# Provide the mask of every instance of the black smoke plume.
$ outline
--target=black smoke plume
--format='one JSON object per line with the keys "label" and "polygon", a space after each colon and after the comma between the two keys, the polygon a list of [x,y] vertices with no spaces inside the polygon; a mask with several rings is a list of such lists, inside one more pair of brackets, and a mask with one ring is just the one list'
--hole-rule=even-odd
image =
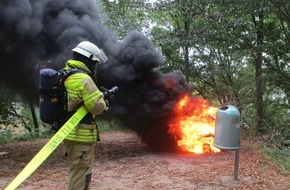
{"label": "black smoke plume", "polygon": [[110,109],[104,116],[117,119],[125,126],[137,132],[142,139],[152,148],[156,150],[168,150],[176,147],[176,142],[168,133],[168,128],[173,112],[173,107],[182,95],[191,93],[193,89],[185,80],[181,72],[177,71],[166,74],[156,71],[158,67],[162,65],[164,61],[159,53],[146,36],[137,32],[130,32],[121,42],[117,42],[115,34],[104,25],[105,18],[101,13],[101,6],[94,0],[43,0],[39,1],[27,0],[1,0],[0,5],[0,59],[0,84],[7,87],[15,93],[33,99],[36,103],[38,99],[38,73],[40,68],[47,67],[58,69],[62,68],[71,55],[71,49],[82,40],[89,40],[102,48],[110,60],[99,68],[98,85],[110,88],[116,85],[119,87],[119,91],[112,101]]}

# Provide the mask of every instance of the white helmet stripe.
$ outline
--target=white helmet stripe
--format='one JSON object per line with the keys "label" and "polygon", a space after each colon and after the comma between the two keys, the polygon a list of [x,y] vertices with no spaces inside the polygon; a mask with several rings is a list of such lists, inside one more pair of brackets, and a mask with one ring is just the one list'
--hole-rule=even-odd
{"label": "white helmet stripe", "polygon": [[92,55],[96,55],[94,53],[82,47],[78,46],[77,48],[81,49],[87,52]]}
{"label": "white helmet stripe", "polygon": [[95,45],[90,42],[86,41],[82,41],[84,42],[79,43],[72,51],[79,53],[84,56],[91,59],[91,60],[100,62],[101,63],[107,62],[108,58],[104,52]]}

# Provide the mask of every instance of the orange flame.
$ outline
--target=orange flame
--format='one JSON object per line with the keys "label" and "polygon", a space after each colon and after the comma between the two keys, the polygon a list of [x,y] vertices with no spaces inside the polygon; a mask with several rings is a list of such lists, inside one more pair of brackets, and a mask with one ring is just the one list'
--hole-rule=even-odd
{"label": "orange flame", "polygon": [[176,137],[178,146],[180,146],[183,150],[199,154],[210,152],[220,152],[220,149],[214,147],[214,137],[215,119],[215,115],[218,109],[214,107],[209,106],[206,100],[200,98],[194,97],[184,96],[178,103],[175,108],[175,117],[171,123],[169,128],[169,132]]}

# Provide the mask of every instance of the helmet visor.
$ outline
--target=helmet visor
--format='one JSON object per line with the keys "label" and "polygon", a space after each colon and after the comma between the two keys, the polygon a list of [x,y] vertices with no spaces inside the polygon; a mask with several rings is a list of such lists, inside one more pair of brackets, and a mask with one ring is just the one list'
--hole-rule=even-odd
{"label": "helmet visor", "polygon": [[100,63],[104,63],[109,60],[108,59],[108,58],[104,52],[100,49],[100,50],[95,56],[99,59]]}

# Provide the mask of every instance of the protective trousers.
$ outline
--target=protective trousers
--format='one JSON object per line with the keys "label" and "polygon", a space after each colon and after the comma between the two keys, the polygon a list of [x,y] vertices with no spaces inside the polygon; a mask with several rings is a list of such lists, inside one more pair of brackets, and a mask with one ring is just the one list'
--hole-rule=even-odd
{"label": "protective trousers", "polygon": [[85,143],[67,140],[64,140],[64,143],[67,148],[67,152],[69,159],[69,163],[70,167],[69,172],[69,185],[68,190],[89,190],[89,185],[91,180],[92,172],[92,167],[94,155],[94,150],[95,144],[94,142],[90,143]]}

